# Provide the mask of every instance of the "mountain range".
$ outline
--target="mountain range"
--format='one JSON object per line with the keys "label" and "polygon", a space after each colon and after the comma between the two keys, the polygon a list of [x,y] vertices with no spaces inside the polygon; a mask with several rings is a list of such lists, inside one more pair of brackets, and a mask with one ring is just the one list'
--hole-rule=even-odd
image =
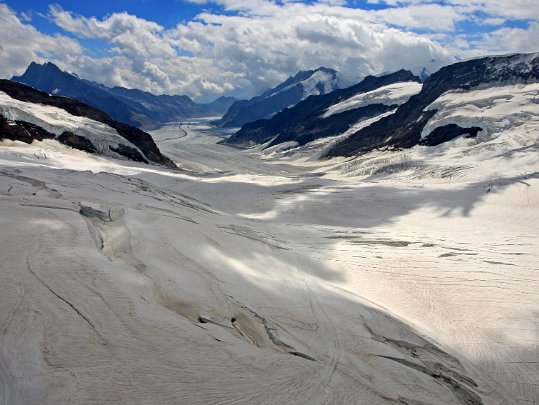
{"label": "mountain range", "polygon": [[[23,76],[13,78],[18,82],[26,82],[53,95],[30,96],[30,101],[56,105],[68,95],[90,105],[76,108],[87,112],[97,105],[106,106],[98,114],[92,110],[91,115],[113,128],[121,128],[118,132],[133,132],[120,127],[120,122],[130,122],[142,126],[193,116],[208,115],[231,106],[216,126],[244,126],[224,141],[227,145],[245,147],[264,144],[264,148],[295,148],[328,138],[320,157],[351,156],[381,148],[408,148],[418,145],[434,146],[461,137],[486,137],[503,129],[503,119],[517,126],[529,119],[525,109],[536,104],[530,102],[528,93],[520,95],[526,99],[517,111],[519,100],[510,101],[520,90],[505,87],[539,82],[539,54],[516,54],[478,58],[452,64],[431,75],[422,84],[420,78],[405,70],[381,76],[369,76],[359,83],[344,89],[338,89],[336,71],[325,68],[301,72],[274,88],[246,101],[237,101],[230,105],[231,99],[222,98],[204,106],[195,103],[186,96],[157,96],[138,90],[117,87],[109,88],[74,76],[49,63],[42,65],[32,63]],[[495,111],[501,98],[507,100],[506,111]],[[12,91],[15,82],[3,81],[3,87]],[[72,100],[63,102],[71,105],[77,102]],[[161,163],[158,159],[145,159]],[[26,88],[21,94],[31,92]]]}
{"label": "mountain range", "polygon": [[261,95],[254,97],[249,100],[241,100],[234,103],[220,120],[214,122],[215,125],[222,127],[240,127],[245,124],[254,121],[271,117],[285,108],[294,106],[299,102],[313,95],[320,95],[330,93],[338,89],[338,80],[336,71],[328,68],[321,67],[314,70],[302,71],[275,87],[266,91]]}
{"label": "mountain range", "polygon": [[58,96],[67,96],[100,109],[107,113],[113,119],[137,127],[150,129],[155,128],[166,122],[180,121],[186,118],[212,116],[221,116],[237,100],[232,97],[220,97],[208,104],[198,104],[185,95],[155,95],[141,90],[118,87],[107,87],[101,84],[82,79],[76,75],[63,71],[52,63],[39,64],[32,62],[22,76],[14,76],[12,80],[23,83],[45,92]]}
{"label": "mountain range", "polygon": [[[428,145],[437,145],[463,135],[474,137],[489,125],[482,108],[486,110],[497,105],[496,93],[501,96],[499,89],[507,86],[534,83],[539,82],[539,54],[534,54],[485,57],[457,63],[444,67],[430,76],[423,85],[422,90],[397,109],[394,114],[384,117],[370,125],[359,130],[330,149],[325,156],[349,156],[379,148],[389,147],[408,148],[419,144]],[[468,112],[449,112],[448,105],[430,106],[444,94],[451,99],[464,98],[463,103],[467,105]],[[510,115],[514,112],[508,105],[514,91],[508,91],[507,107],[506,111],[500,111],[494,119],[500,119],[501,114]],[[431,120],[437,116],[444,115],[446,119],[442,120],[438,119],[442,125],[434,126],[430,125],[430,132],[424,133]],[[477,94],[467,99],[462,96],[475,90],[485,92],[487,95]],[[489,88],[499,90],[487,92]]]}
{"label": "mountain range", "polygon": [[[397,72],[380,77],[368,76],[361,82],[345,89],[341,89],[325,94],[310,97],[290,108],[285,109],[269,119],[261,120],[246,124],[236,133],[228,139],[227,143],[238,146],[246,146],[259,143],[264,143],[273,138],[270,146],[285,142],[294,141],[301,145],[316,139],[342,133],[361,120],[371,118],[396,108],[398,103],[406,101],[409,92],[418,92],[421,87],[419,78],[408,71],[402,70]],[[329,114],[324,112],[332,106],[339,106],[347,100],[351,100],[359,95],[367,94],[383,88],[389,92],[382,101],[384,94],[379,92],[378,97],[369,97],[367,102],[342,108]],[[404,87],[404,93],[399,100],[392,100],[388,95],[397,83],[397,89]]]}
{"label": "mountain range", "polygon": [[[267,149],[279,145],[290,148],[299,147],[322,138],[332,137],[329,146],[320,156],[351,156],[381,148],[408,148],[418,145],[434,146],[461,136],[474,138],[480,134],[484,137],[501,130],[503,117],[517,126],[530,118],[525,112],[527,107],[521,106],[524,112],[515,110],[509,102],[519,90],[506,87],[537,83],[539,79],[539,54],[515,54],[511,55],[479,58],[452,64],[429,76],[421,86],[419,78],[404,70],[379,77],[368,76],[359,84],[324,95],[310,97],[268,119],[260,120],[246,124],[225,142],[231,145],[245,147],[264,144]],[[497,116],[491,110],[498,107],[498,97],[508,100],[507,110],[496,111]],[[534,107],[526,92],[524,105]],[[473,91],[484,91],[477,94]]]}

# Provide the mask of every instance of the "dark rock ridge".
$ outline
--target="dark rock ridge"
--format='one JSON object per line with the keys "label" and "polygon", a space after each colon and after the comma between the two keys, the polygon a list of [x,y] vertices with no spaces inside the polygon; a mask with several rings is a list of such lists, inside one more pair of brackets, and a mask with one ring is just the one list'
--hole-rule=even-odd
{"label": "dark rock ridge", "polygon": [[464,128],[456,124],[447,124],[449,125],[441,126],[436,128],[427,136],[419,141],[419,145],[432,146],[436,146],[443,143],[451,140],[464,134],[466,138],[475,138],[482,129],[478,127]]}
{"label": "dark rock ridge", "polygon": [[[270,117],[288,107],[295,105],[304,98],[306,89],[302,83],[318,73],[322,73],[326,74],[326,82],[318,81],[312,91],[318,94],[325,94],[328,86],[331,91],[337,89],[337,71],[322,67],[315,70],[303,71],[285,81],[276,87],[267,91],[262,94],[251,99],[238,101],[233,104],[221,120],[214,122],[215,125],[223,127],[240,127],[246,123]],[[329,75],[329,84],[327,81]]]}
{"label": "dark rock ridge", "polygon": [[[63,109],[72,115],[84,117],[103,123],[113,128],[124,138],[140,149],[146,157],[140,155],[135,149],[123,148],[114,151],[133,160],[146,162],[150,161],[154,163],[172,168],[176,168],[175,164],[168,158],[161,153],[150,135],[137,128],[118,122],[110,118],[105,112],[74,99],[66,97],[53,96],[20,83],[8,80],[0,80],[0,90],[15,99],[25,102],[48,105]],[[0,138],[19,140],[30,143],[34,140],[52,139],[57,137],[38,126],[25,122],[19,121],[11,122],[0,116],[0,125],[2,129]],[[89,140],[84,141],[77,138],[84,138],[74,134],[64,133],[58,137],[58,140],[76,148],[90,152],[95,152],[95,148]]]}
{"label": "dark rock ridge", "polygon": [[321,116],[329,107],[358,94],[365,93],[392,84],[402,82],[420,82],[419,78],[415,76],[410,72],[405,70],[400,71],[380,77],[368,76],[361,82],[348,88],[336,90],[328,94],[311,96],[291,108],[285,109],[270,119],[261,120],[246,124],[236,133],[227,140],[228,145],[247,146],[264,143],[275,137],[270,145],[274,145],[289,141],[296,141],[301,145],[316,139],[343,133],[360,120],[371,118],[397,107],[380,104],[374,104],[350,110],[324,118]]}
{"label": "dark rock ridge", "polygon": [[55,135],[36,125],[22,121],[8,121],[4,116],[0,115],[0,139],[18,140],[29,144],[33,142],[34,140],[41,141],[45,139],[54,139]]}
{"label": "dark rock ridge", "polygon": [[[338,156],[351,156],[378,148],[390,147],[403,148],[409,148],[421,143],[421,134],[428,121],[436,114],[437,110],[424,110],[446,91],[460,89],[467,90],[481,86],[493,86],[517,83],[526,83],[537,82],[539,77],[539,54],[516,54],[507,56],[488,57],[461,62],[444,67],[427,78],[420,93],[410,98],[407,102],[400,106],[394,114],[383,118],[367,127],[360,130],[335,146],[327,152],[327,157]],[[473,128],[463,131],[453,127],[449,127],[427,136],[426,144],[436,144],[441,141],[447,141],[464,133],[475,134],[481,129]]]}
{"label": "dark rock ridge", "polygon": [[291,141],[296,141],[299,147],[317,139],[340,134],[345,132],[355,123],[359,121],[369,119],[397,108],[397,105],[374,104],[369,105],[330,116],[324,119],[319,116],[311,116],[301,124],[297,126],[285,128],[275,139],[271,141],[268,147]]}
{"label": "dark rock ridge", "polygon": [[[85,151],[89,153],[93,153],[97,154],[99,152],[90,140],[82,136],[80,136],[68,131],[66,131],[57,137],[57,140],[61,143],[71,147],[77,149]],[[135,160],[139,160],[142,158],[138,152]],[[145,159],[143,160],[147,163]]]}
{"label": "dark rock ridge", "polygon": [[54,95],[71,97],[104,111],[115,120],[137,127],[154,128],[162,123],[177,121],[192,117],[217,116],[223,115],[236,99],[231,97],[221,97],[209,104],[197,104],[187,96],[177,95],[156,95],[136,89],[130,89],[119,87],[110,88],[103,85],[79,78],[75,75],[63,71],[50,62],[42,65],[32,62],[22,76],[13,77],[12,80],[29,85],[35,88]]}

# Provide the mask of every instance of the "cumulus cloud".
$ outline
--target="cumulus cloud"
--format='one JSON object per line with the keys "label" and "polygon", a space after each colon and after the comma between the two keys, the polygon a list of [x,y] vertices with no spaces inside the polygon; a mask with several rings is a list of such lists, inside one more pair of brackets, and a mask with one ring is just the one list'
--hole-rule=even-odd
{"label": "cumulus cloud", "polygon": [[41,33],[32,26],[23,22],[27,22],[30,18],[28,14],[19,16],[4,3],[0,3],[0,38],[2,38],[0,49],[0,76],[5,77],[10,77],[15,74],[21,74],[31,61],[62,60],[82,52],[82,48],[78,42],[62,35],[49,36]]}
{"label": "cumulus cloud", "polygon": [[[322,1],[312,4],[285,2],[279,4],[263,0],[215,0],[214,2],[235,13],[202,13],[194,20],[167,29],[153,22],[124,13],[116,13],[101,19],[76,15],[57,6],[49,8],[53,21],[64,30],[82,38],[90,38],[105,41],[110,45],[110,56],[94,63],[86,58],[74,58],[69,63],[84,76],[97,80],[158,92],[176,93],[184,92],[192,96],[214,96],[235,91],[238,96],[250,96],[278,83],[297,71],[324,66],[335,68],[351,80],[358,80],[368,74],[377,74],[405,67],[419,72],[424,66],[432,70],[453,60],[453,56],[435,42],[427,37],[388,26],[383,20],[394,19],[396,26],[425,26],[417,22],[433,7],[438,11],[444,11],[449,16],[442,25],[436,22],[438,29],[448,29],[459,16],[437,6],[416,7],[410,10],[410,14],[397,16],[344,7],[342,1]],[[191,0],[200,3],[207,2],[202,0]]]}
{"label": "cumulus cloud", "polygon": [[381,21],[390,24],[410,29],[421,29],[433,31],[451,31],[455,29],[456,23],[466,19],[466,15],[453,7],[436,4],[419,4],[406,7],[389,8],[377,11],[373,13]]}
{"label": "cumulus cloud", "polygon": [[[369,74],[378,74],[406,68],[418,73],[424,68],[432,71],[459,58],[485,53],[532,50],[538,23],[531,21],[527,28],[511,29],[500,27],[507,19],[529,18],[539,13],[537,0],[446,0],[442,2],[431,0],[369,0],[370,3],[386,4],[386,8],[370,10],[349,7],[345,0],[322,0],[306,3],[290,0],[183,0],[199,4],[212,3],[225,12],[202,12],[193,19],[166,28],[155,22],[126,13],[114,13],[101,18],[78,15],[57,6],[49,6],[49,17],[58,27],[81,41],[91,39],[101,43],[105,56],[96,57],[92,52],[83,50],[78,42],[63,36],[51,37],[40,33],[0,2],[0,18],[7,20],[0,27],[0,34],[11,32],[13,40],[1,43],[15,43],[16,47],[0,50],[13,59],[0,61],[18,70],[33,60],[51,59],[67,70],[77,72],[82,77],[109,85],[139,88],[156,93],[183,94],[206,100],[225,93],[247,98],[278,83],[301,70],[324,66],[336,69],[350,80],[357,81]],[[489,32],[471,37],[457,31],[458,24],[467,20],[478,25],[491,27]]]}
{"label": "cumulus cloud", "polygon": [[488,53],[503,53],[526,52],[537,52],[539,47],[537,41],[539,37],[539,22],[531,22],[527,28],[502,28],[483,35],[479,41],[472,43],[476,48],[476,52],[481,54]]}
{"label": "cumulus cloud", "polygon": [[[446,5],[454,8],[457,12],[470,15],[470,14],[483,13],[488,18],[496,17],[507,19],[535,20],[539,19],[539,2],[536,0],[443,0]],[[385,4],[391,6],[414,6],[437,3],[441,2],[438,0],[368,0],[368,3],[375,4]]]}
{"label": "cumulus cloud", "polygon": [[113,14],[101,20],[92,17],[88,18],[74,15],[58,6],[49,6],[50,13],[54,22],[65,31],[75,34],[83,38],[91,38],[104,40],[115,46],[116,53],[123,54],[139,63],[144,64],[147,58],[167,58],[176,56],[175,50],[162,38],[164,28],[156,23],[124,13]]}

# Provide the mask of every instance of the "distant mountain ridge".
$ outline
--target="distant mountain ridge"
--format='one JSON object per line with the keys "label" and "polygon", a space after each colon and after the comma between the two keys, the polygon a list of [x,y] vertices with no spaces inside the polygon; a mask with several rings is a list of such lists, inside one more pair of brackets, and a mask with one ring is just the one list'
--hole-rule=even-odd
{"label": "distant mountain ridge", "polygon": [[254,97],[249,100],[243,100],[235,102],[221,119],[213,124],[223,127],[240,127],[245,124],[251,122],[261,119],[269,118],[286,108],[293,106],[312,95],[326,94],[338,89],[338,85],[337,72],[332,69],[322,67],[314,70],[302,71],[272,89],[268,90],[259,96]]}
{"label": "distant mountain ridge", "polygon": [[382,102],[375,100],[358,108],[352,108],[330,116],[323,115],[327,109],[355,96],[398,83],[414,83],[420,88],[420,79],[409,71],[401,70],[394,73],[382,76],[369,76],[359,83],[344,89],[339,89],[329,93],[307,98],[293,107],[285,109],[271,118],[246,124],[236,133],[228,139],[226,143],[241,146],[246,146],[264,143],[274,138],[269,146],[285,142],[294,141],[301,145],[316,139],[339,134],[345,131],[362,119],[368,119],[396,108],[399,101],[393,100]]}
{"label": "distant mountain ridge", "polygon": [[12,80],[29,85],[37,89],[54,95],[71,97],[105,111],[113,119],[133,126],[145,128],[154,128],[165,122],[181,121],[186,118],[209,116],[220,116],[237,100],[231,97],[221,97],[209,104],[198,104],[185,95],[155,95],[141,90],[118,87],[109,88],[103,85],[80,78],[76,75],[63,71],[52,63],[39,64],[32,62],[23,75],[13,77]]}

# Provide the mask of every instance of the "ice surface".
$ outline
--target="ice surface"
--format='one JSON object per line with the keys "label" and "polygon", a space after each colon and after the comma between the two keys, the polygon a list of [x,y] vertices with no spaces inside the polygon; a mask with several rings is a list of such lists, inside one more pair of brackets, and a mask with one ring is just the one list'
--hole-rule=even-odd
{"label": "ice surface", "polygon": [[[219,143],[203,124],[185,128],[186,135],[173,125],[151,133],[162,151],[181,166],[181,172],[86,154],[51,141],[29,144],[8,141],[0,142],[0,398],[7,404],[119,403],[350,404],[422,403],[435,404],[531,404],[537,397],[539,269],[539,193],[537,137],[520,126],[485,141],[459,139],[433,148],[419,147],[404,151],[378,151],[353,159],[306,161],[305,156],[318,150],[303,149],[304,157],[285,160],[280,152],[264,156],[258,150],[240,151]],[[42,118],[56,128],[52,116]]]}

